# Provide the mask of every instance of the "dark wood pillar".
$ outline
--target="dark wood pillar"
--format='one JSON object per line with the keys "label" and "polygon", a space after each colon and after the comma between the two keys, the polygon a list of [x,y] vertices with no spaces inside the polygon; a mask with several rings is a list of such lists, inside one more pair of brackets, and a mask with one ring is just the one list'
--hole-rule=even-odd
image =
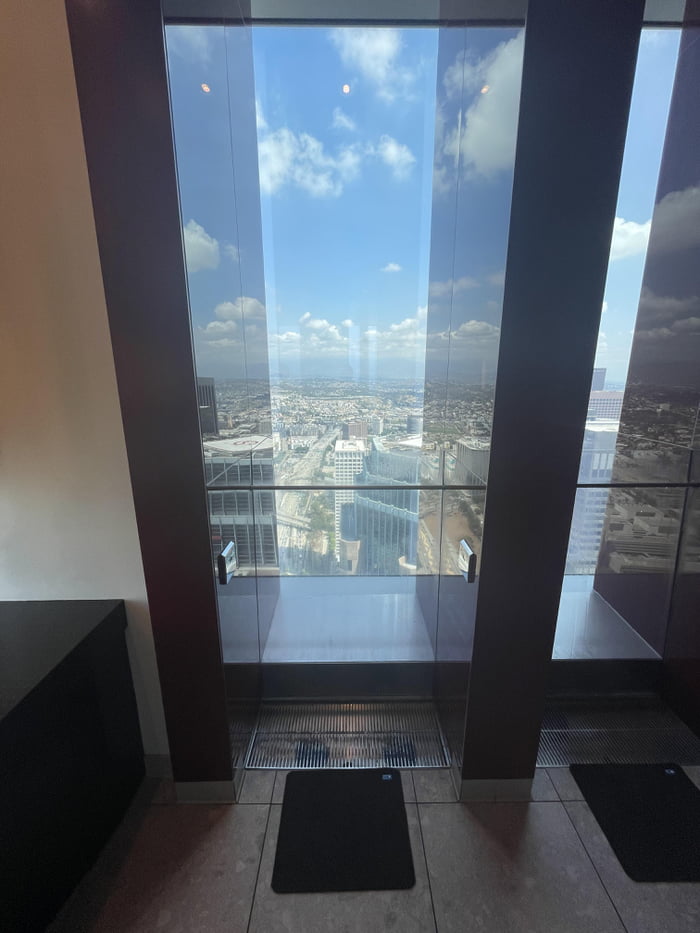
{"label": "dark wood pillar", "polygon": [[477,793],[490,791],[482,782],[522,780],[525,788],[534,771],[552,649],[590,387],[643,10],[643,0],[588,0],[584,3],[563,3],[559,0],[530,0],[525,32],[525,50],[508,253],[480,579],[466,721],[463,777]]}
{"label": "dark wood pillar", "polygon": [[[222,662],[209,535],[187,293],[160,4],[159,0],[123,0],[117,3],[91,3],[69,0],[66,3],[98,241],[130,471],[174,775],[177,782],[226,782],[232,779]],[[103,530],[105,560],[109,560],[109,528]]]}

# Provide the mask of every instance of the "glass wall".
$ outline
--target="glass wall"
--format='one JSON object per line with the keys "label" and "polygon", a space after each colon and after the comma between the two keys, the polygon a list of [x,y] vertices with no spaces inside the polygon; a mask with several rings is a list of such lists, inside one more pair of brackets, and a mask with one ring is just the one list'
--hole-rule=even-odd
{"label": "glass wall", "polygon": [[[522,62],[523,30],[508,28],[341,28],[219,25],[166,27],[206,476],[209,490],[213,561],[228,547],[230,574],[217,575],[225,660],[467,660],[469,651],[475,590],[459,563],[465,546],[479,557],[484,508]],[[358,605],[371,599],[375,626],[363,627]]]}
{"label": "glass wall", "polygon": [[554,652],[554,658],[657,658],[663,655],[688,484],[693,482],[692,449],[696,444],[699,396],[697,376],[700,364],[695,338],[698,333],[696,255],[691,257],[693,238],[683,226],[700,178],[696,157],[688,153],[688,102],[698,76],[689,77],[689,34],[673,29],[643,31],[640,47],[587,421]]}

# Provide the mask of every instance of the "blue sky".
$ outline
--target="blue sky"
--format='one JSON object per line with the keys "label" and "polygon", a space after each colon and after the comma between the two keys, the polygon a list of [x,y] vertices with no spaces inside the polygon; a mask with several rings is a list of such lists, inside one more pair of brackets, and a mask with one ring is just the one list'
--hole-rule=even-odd
{"label": "blue sky", "polygon": [[[491,382],[496,363],[523,43],[523,32],[511,29],[380,29],[168,27],[169,61],[194,338],[200,374],[226,378],[271,375],[408,378],[418,381],[442,373],[449,353],[451,377],[467,382]],[[654,32],[642,40],[596,365],[606,366],[610,381],[624,381],[637,306],[678,42],[677,34]]]}

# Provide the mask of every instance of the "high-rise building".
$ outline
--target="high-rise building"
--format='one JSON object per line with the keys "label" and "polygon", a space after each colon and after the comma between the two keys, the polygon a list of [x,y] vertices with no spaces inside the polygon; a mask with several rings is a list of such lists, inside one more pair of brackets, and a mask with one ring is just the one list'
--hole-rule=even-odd
{"label": "high-rise building", "polygon": [[485,485],[487,480],[490,454],[490,442],[482,438],[469,437],[458,440],[455,445],[456,466],[455,471],[457,481],[466,485]]}
{"label": "high-rise building", "polygon": [[358,569],[361,542],[358,537],[356,524],[355,504],[351,502],[346,502],[341,505],[339,552],[339,569],[341,573],[356,574]]}
{"label": "high-rise building", "polygon": [[[573,512],[566,566],[566,574],[593,574],[596,570],[609,494],[608,488],[578,488]],[[595,420],[586,423],[579,475],[579,484],[607,482],[611,479],[619,424],[616,420]]]}
{"label": "high-rise building", "polygon": [[371,433],[376,436],[383,434],[384,428],[384,418],[380,416],[375,416],[370,419],[369,424],[369,428]]}
{"label": "high-rise building", "polygon": [[368,435],[368,422],[364,420],[354,420],[344,423],[342,426],[342,437],[344,440],[361,439],[366,439]]}
{"label": "high-rise building", "polygon": [[[349,486],[354,484],[358,476],[363,472],[366,449],[364,441],[360,439],[353,440],[337,440],[335,446],[335,464],[334,477],[336,486]],[[351,489],[335,489],[335,548],[336,558],[340,555],[341,522],[342,504],[354,502],[355,492]]]}
{"label": "high-rise building", "polygon": [[376,478],[374,481],[381,484],[387,480],[397,481],[415,484],[419,483],[419,472],[420,460],[416,450],[403,447],[390,448],[380,439],[375,437],[371,439],[367,460],[367,473]]}
{"label": "high-rise building", "polygon": [[423,433],[423,414],[412,414],[407,416],[406,423],[406,430],[408,434],[415,435]]}
{"label": "high-rise building", "polygon": [[605,389],[606,368],[594,368],[591,387],[591,391],[601,391]]}
{"label": "high-rise building", "polygon": [[257,482],[271,481],[273,474],[272,460],[259,460],[252,464],[250,460],[235,460],[215,457],[205,459],[205,473],[207,481],[212,550],[215,557],[231,540],[235,543],[238,567],[244,571],[254,572],[262,568],[275,568],[279,566],[275,496],[272,490],[228,489],[217,491],[216,485],[250,484],[253,480]]}
{"label": "high-rise building", "polygon": [[[355,516],[357,537],[360,542],[359,563],[360,572],[367,575],[392,576],[405,572],[405,567],[416,566],[419,512],[419,490],[411,488],[402,488],[402,482],[383,479],[384,483],[397,487],[392,489],[378,488],[365,488],[358,490],[355,496]],[[366,475],[367,482],[379,482],[383,478]]]}
{"label": "high-rise building", "polygon": [[218,436],[218,420],[214,379],[209,377],[197,377],[197,394],[199,410],[200,428],[202,435]]}
{"label": "high-rise building", "polygon": [[592,391],[589,400],[588,412],[587,416],[588,420],[597,419],[611,419],[619,421],[622,409],[624,394],[622,391]]}

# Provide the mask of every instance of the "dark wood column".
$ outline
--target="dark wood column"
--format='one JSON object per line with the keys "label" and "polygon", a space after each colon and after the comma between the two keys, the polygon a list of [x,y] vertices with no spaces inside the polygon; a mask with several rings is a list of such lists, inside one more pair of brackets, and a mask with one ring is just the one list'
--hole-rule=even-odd
{"label": "dark wood column", "polygon": [[[117,3],[91,3],[67,0],[66,4],[105,291],[129,463],[174,774],[177,782],[228,781],[232,778],[221,653],[210,546],[184,262],[160,4],[159,0],[121,0]],[[109,528],[103,530],[105,560],[109,560]]]}
{"label": "dark wood column", "polygon": [[548,669],[552,649],[590,387],[643,10],[643,0],[588,0],[584,3],[530,0],[525,33],[524,63],[504,301],[476,625],[466,720],[463,774],[465,780],[527,779],[534,773]]}

